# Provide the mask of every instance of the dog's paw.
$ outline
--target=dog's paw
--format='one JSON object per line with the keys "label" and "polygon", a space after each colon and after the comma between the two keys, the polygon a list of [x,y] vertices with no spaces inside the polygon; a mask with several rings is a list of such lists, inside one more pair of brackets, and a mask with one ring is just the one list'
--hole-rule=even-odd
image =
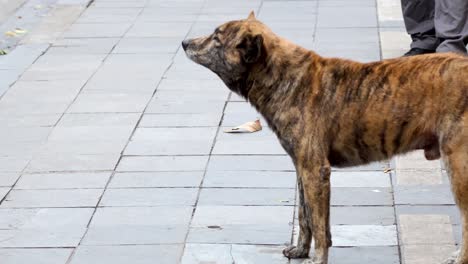
{"label": "dog's paw", "polygon": [[441,264],[455,264],[457,263],[457,259],[460,252],[461,251],[458,251],[456,252],[446,260]]}
{"label": "dog's paw", "polygon": [[317,262],[317,260],[309,259],[306,260],[301,263],[304,264],[324,264],[324,262],[320,261],[321,262]]}
{"label": "dog's paw", "polygon": [[302,248],[301,248],[294,246],[289,246],[283,250],[283,255],[288,258],[290,259],[303,258],[307,258],[308,256],[308,251]]}

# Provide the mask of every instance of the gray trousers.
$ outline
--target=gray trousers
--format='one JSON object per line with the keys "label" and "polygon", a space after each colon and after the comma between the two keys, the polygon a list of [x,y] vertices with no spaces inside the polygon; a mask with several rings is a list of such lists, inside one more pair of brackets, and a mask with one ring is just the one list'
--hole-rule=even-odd
{"label": "gray trousers", "polygon": [[468,35],[468,0],[401,0],[405,25],[408,33],[412,38],[411,48],[420,48],[430,50],[435,50],[438,52],[450,52],[467,53]]}

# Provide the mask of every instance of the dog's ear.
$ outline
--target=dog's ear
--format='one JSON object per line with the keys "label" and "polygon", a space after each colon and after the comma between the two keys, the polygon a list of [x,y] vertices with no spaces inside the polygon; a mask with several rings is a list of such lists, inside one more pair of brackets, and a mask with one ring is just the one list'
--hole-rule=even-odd
{"label": "dog's ear", "polygon": [[255,20],[256,19],[254,11],[252,10],[249,15],[247,19],[248,20]]}
{"label": "dog's ear", "polygon": [[253,63],[257,61],[260,57],[262,52],[263,40],[263,39],[262,35],[258,34],[259,35],[255,35],[247,34],[242,41],[237,47],[240,51],[242,55],[243,60],[247,63]]}

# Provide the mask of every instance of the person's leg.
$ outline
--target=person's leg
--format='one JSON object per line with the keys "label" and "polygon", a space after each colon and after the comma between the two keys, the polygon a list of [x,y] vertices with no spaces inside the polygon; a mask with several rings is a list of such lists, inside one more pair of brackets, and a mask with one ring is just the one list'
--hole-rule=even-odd
{"label": "person's leg", "polygon": [[435,34],[434,22],[435,4],[434,0],[401,0],[403,15],[406,29],[409,35],[411,35],[412,41],[411,48],[414,49],[416,48],[431,51],[435,51],[439,43],[439,42]]}
{"label": "person's leg", "polygon": [[468,44],[468,0],[435,0],[435,16],[434,20],[436,32],[436,36],[441,39],[441,44],[437,47],[437,52],[448,52],[467,53],[466,45]]}

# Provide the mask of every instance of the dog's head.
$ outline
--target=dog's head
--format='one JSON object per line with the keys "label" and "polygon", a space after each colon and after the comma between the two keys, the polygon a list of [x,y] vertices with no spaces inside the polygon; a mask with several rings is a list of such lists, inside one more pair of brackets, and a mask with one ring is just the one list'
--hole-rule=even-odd
{"label": "dog's head", "polygon": [[182,45],[188,57],[195,62],[208,68],[219,76],[226,84],[230,88],[236,92],[241,93],[239,86],[239,82],[244,81],[246,74],[252,65],[259,62],[264,52],[264,38],[262,33],[269,29],[256,19],[252,11],[247,19],[228,22],[216,28],[212,34],[208,36],[192,39],[183,40]]}

